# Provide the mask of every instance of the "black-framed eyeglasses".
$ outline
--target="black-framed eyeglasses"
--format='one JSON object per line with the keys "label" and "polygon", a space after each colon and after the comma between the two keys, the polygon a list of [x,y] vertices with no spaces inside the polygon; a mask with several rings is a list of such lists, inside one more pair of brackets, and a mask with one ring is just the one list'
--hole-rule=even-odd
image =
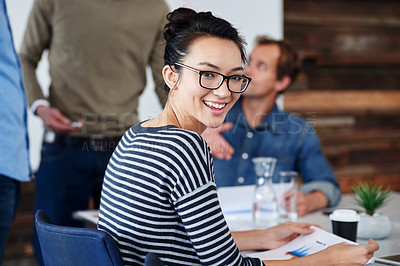
{"label": "black-framed eyeglasses", "polygon": [[217,72],[211,71],[201,71],[191,67],[185,65],[180,63],[175,63],[176,66],[179,66],[195,72],[199,74],[199,82],[200,86],[206,89],[214,90],[219,88],[223,84],[224,80],[227,80],[227,86],[228,90],[234,93],[241,93],[245,91],[250,83],[252,79],[244,75],[236,75],[226,76]]}

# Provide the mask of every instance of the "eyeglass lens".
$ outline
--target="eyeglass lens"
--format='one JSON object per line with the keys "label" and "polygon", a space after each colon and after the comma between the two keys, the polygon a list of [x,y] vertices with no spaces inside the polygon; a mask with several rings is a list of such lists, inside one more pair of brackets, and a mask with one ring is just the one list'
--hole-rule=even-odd
{"label": "eyeglass lens", "polygon": [[[219,87],[222,83],[224,79],[225,78],[221,75],[217,73],[213,72],[202,72],[200,76],[200,85],[207,88],[211,89],[215,89]],[[246,77],[242,76],[237,75],[239,76],[232,76],[228,78],[228,88],[232,91],[237,92],[241,92],[245,90],[250,80]]]}

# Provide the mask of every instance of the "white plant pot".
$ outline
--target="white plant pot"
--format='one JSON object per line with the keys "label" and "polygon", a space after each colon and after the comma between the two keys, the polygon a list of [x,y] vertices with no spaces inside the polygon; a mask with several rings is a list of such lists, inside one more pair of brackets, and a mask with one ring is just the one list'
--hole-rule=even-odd
{"label": "white plant pot", "polygon": [[376,213],[372,216],[365,213],[360,213],[360,220],[358,223],[357,234],[357,238],[368,239],[370,238],[375,239],[381,239],[386,238],[390,234],[391,228],[391,222],[389,218],[385,215],[378,213]]}

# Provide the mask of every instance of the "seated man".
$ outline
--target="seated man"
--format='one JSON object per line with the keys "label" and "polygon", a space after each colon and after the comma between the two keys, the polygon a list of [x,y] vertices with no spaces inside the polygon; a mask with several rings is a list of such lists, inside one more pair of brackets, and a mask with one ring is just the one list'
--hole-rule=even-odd
{"label": "seated man", "polygon": [[255,184],[256,176],[252,161],[253,157],[273,157],[278,158],[274,173],[285,170],[293,170],[298,172],[302,179],[302,185],[298,194],[298,215],[302,216],[312,211],[337,205],[340,199],[340,189],[331,167],[321,151],[320,142],[314,128],[304,119],[280,110],[275,103],[277,97],[287,89],[294,81],[299,71],[300,64],[297,53],[287,42],[273,40],[267,37],[262,36],[257,39],[257,44],[250,56],[249,64],[245,74],[252,78],[249,87],[228,114],[223,125],[217,130],[207,129],[202,135],[208,143],[214,156],[215,176],[217,187]]}

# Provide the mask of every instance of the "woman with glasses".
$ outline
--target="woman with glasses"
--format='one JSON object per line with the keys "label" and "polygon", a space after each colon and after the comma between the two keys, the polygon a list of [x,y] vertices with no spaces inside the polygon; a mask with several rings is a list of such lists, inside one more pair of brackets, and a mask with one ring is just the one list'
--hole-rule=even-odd
{"label": "woman with glasses", "polygon": [[[169,23],[165,26],[164,35],[166,42],[163,73],[168,100],[163,111],[159,116],[136,125],[127,131],[115,151],[109,163],[105,176],[103,187],[98,228],[109,233],[117,242],[126,265],[143,265],[146,254],[150,252],[157,254],[166,265],[264,265],[260,259],[242,257],[239,251],[261,249],[271,249],[281,246],[300,234],[310,233],[309,224],[288,223],[269,229],[231,233],[224,219],[217,197],[211,154],[209,148],[200,135],[205,128],[210,127],[214,128],[222,124],[227,113],[252,80],[243,74],[245,59],[244,41],[227,21],[215,17],[209,12],[197,12],[184,8],[180,8],[168,14]],[[306,264],[310,262],[316,265],[328,265],[339,257],[345,262],[364,264],[377,248],[376,242],[368,245],[349,248],[343,245],[328,249],[318,254],[292,261],[267,262],[270,265],[288,263],[295,266],[297,262]]]}

